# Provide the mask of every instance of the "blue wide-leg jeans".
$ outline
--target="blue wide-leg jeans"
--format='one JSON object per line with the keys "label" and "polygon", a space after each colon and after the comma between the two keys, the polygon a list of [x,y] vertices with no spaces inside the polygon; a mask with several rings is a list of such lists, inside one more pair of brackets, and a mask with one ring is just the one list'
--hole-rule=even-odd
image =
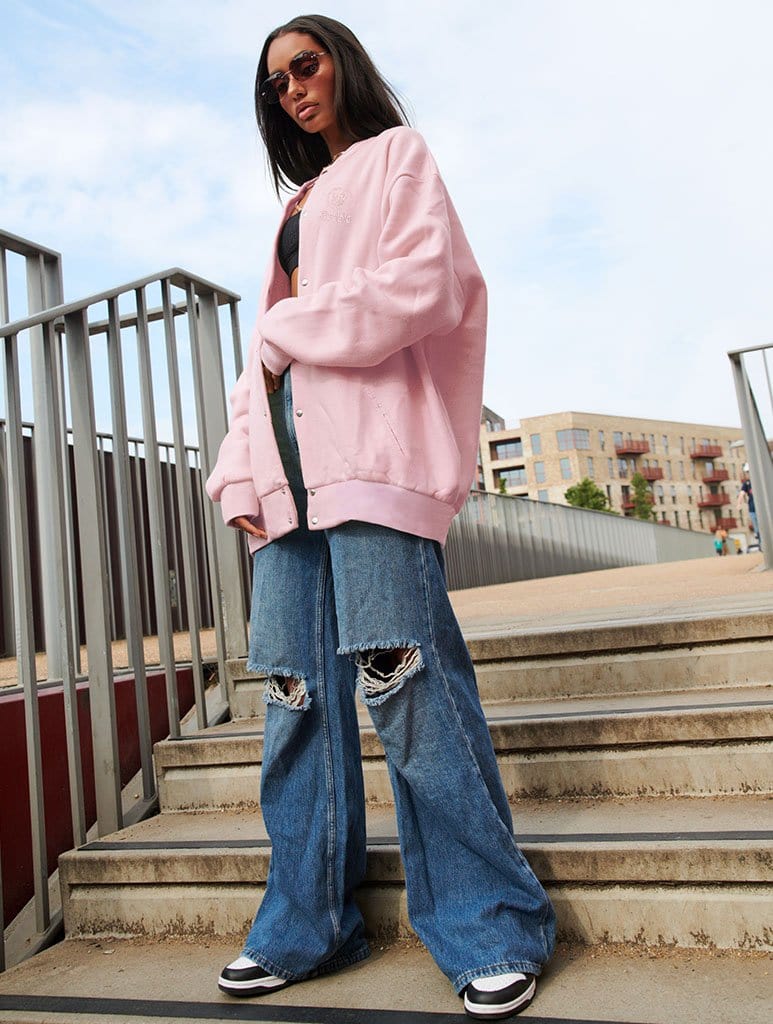
{"label": "blue wide-leg jeans", "polygon": [[[276,976],[295,980],[349,965],[369,955],[362,918],[354,897],[366,868],[365,805],[355,693],[359,689],[384,749],[394,794],[411,924],[458,992],[476,978],[515,970],[539,974],[554,949],[555,917],[549,899],[514,841],[510,811],[477,690],[472,663],[447,595],[441,546],[436,542],[373,524],[352,521],[322,532],[306,529],[306,500],[293,422],[289,370],[279,391],[270,396],[275,432],[299,514],[300,528],[262,548],[254,557],[249,669],[267,675],[261,806],[273,848],[266,890],[243,952]],[[372,669],[371,651],[407,650],[399,669],[384,681]]]}

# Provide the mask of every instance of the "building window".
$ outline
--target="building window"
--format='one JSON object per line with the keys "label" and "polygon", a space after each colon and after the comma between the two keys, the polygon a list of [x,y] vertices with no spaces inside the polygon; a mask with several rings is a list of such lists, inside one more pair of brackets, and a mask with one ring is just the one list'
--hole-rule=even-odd
{"label": "building window", "polygon": [[692,530],[692,514],[690,510],[687,510],[686,514],[687,518],[687,525],[688,529]]}
{"label": "building window", "polygon": [[534,466],[536,482],[538,483],[542,483],[546,482],[545,465],[543,461],[535,461]]}
{"label": "building window", "polygon": [[538,500],[541,502],[549,502],[548,490],[544,489],[540,489],[538,492]]}
{"label": "building window", "polygon": [[587,475],[589,479],[594,479],[594,466],[592,457],[587,457]]}
{"label": "building window", "polygon": [[658,502],[661,504],[664,504],[664,489],[662,485],[658,484],[656,490]]}
{"label": "building window", "polygon": [[621,479],[627,478],[628,474],[628,464],[626,459],[620,458],[618,461],[618,474]]}
{"label": "building window", "polygon": [[676,486],[671,484],[670,491],[672,500],[672,504],[676,504],[677,498]]}
{"label": "building window", "polygon": [[608,467],[608,475],[612,478],[614,478],[614,461],[611,457],[607,459]]}
{"label": "building window", "polygon": [[650,445],[652,452],[655,452],[656,450],[655,438],[654,434],[650,434]]}
{"label": "building window", "polygon": [[608,504],[611,509],[612,503],[612,490],[611,485],[607,484],[606,487],[606,491]]}
{"label": "building window", "polygon": [[672,468],[672,464],[669,459],[666,463],[666,469],[667,479],[671,480],[673,477]]}
{"label": "building window", "polygon": [[573,450],[586,450],[590,449],[590,430],[582,429],[557,430],[557,435],[558,447],[560,451]]}
{"label": "building window", "polygon": [[567,480],[572,479],[571,463],[569,458],[560,458],[560,466],[562,479]]}
{"label": "building window", "polygon": [[661,519],[664,523],[668,522],[668,520],[665,512],[663,510],[661,513]]}
{"label": "building window", "polygon": [[613,435],[614,443],[615,447],[621,447],[623,444],[623,435],[621,431],[615,431]]}
{"label": "building window", "polygon": [[603,430],[598,430],[598,443],[601,450],[603,451],[605,447],[605,435]]}
{"label": "building window", "polygon": [[679,480],[685,480],[685,475],[684,462],[680,460],[679,465]]}
{"label": "building window", "polygon": [[685,453],[685,440],[684,436],[680,436],[680,454],[684,455]]}
{"label": "building window", "polygon": [[521,458],[523,455],[523,446],[521,440],[511,441],[494,443],[492,447],[494,450],[494,458],[498,460],[512,458]]}
{"label": "building window", "polygon": [[538,434],[531,434],[530,439],[532,455],[538,455],[542,454],[541,441],[541,435],[537,433]]}
{"label": "building window", "polygon": [[675,510],[673,514],[674,514],[674,522],[676,527],[679,527],[680,524],[679,519],[679,512]]}
{"label": "building window", "polygon": [[693,496],[693,490],[691,485],[687,485],[687,492],[688,502],[692,504]]}
{"label": "building window", "polygon": [[662,440],[664,452],[667,456],[669,453],[669,441],[667,435],[662,435]]}
{"label": "building window", "polygon": [[523,468],[501,470],[498,472],[499,482],[504,481],[508,489],[511,487],[523,486],[527,485],[526,470]]}

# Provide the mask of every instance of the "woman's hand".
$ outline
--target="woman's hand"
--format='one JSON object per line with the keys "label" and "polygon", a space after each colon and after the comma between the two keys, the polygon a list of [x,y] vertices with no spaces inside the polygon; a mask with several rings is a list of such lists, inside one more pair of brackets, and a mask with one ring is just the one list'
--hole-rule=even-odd
{"label": "woman's hand", "polygon": [[248,517],[240,516],[242,517],[237,517],[232,520],[233,526],[238,528],[257,538],[268,539],[268,534],[263,530],[253,524]]}
{"label": "woman's hand", "polygon": [[274,393],[278,390],[281,383],[281,377],[273,373],[263,364],[262,366],[266,390],[268,394]]}

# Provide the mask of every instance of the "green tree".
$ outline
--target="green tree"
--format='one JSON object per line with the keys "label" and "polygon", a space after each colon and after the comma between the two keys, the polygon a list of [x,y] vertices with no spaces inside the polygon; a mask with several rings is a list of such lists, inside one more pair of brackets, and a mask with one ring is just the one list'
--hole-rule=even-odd
{"label": "green tree", "polygon": [[503,495],[507,495],[507,485],[506,478],[500,476],[498,492]]}
{"label": "green tree", "polygon": [[572,506],[602,511],[610,511],[607,496],[593,481],[586,477],[577,484],[569,488],[565,493],[565,499]]}
{"label": "green tree", "polygon": [[634,517],[643,520],[649,520],[657,518],[653,507],[654,501],[653,497],[646,480],[641,473],[636,472],[631,479],[633,510]]}

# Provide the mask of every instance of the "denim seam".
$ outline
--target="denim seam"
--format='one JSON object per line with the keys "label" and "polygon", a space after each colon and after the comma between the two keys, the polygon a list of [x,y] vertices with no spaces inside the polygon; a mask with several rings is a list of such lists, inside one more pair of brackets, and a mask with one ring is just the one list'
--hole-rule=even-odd
{"label": "denim seam", "polygon": [[[434,621],[430,599],[425,546],[421,544],[422,573],[429,626],[429,638],[440,676],[442,680],[450,705],[453,709],[459,731],[463,738],[473,770],[477,774],[495,818],[508,837],[511,854],[533,874],[533,870],[518,846],[514,835],[505,825],[498,812],[476,760],[455,699],[437,650]],[[545,947],[545,927],[550,911],[549,899],[543,911],[543,915],[540,925],[541,938]],[[541,967],[534,971],[531,966],[528,973],[540,973]]]}
{"label": "denim seam", "polygon": [[462,993],[465,987],[473,981],[482,978],[495,976],[499,974],[512,973],[526,973],[538,976],[542,973],[542,966],[529,961],[521,960],[522,961],[513,960],[500,962],[468,970],[456,976],[452,983],[458,995]]}
{"label": "denim seam", "polygon": [[331,569],[330,564],[329,546],[325,544],[322,555],[317,584],[317,612],[316,633],[318,668],[319,706],[321,711],[323,742],[325,757],[325,773],[328,792],[326,865],[328,910],[331,920],[336,941],[340,938],[340,924],[336,910],[336,888],[335,884],[336,852],[336,796],[325,688],[328,682],[325,677],[324,648],[325,589]]}
{"label": "denim seam", "polygon": [[432,648],[438,668],[450,705],[453,709],[455,718],[474,772],[477,774],[489,804],[494,813],[497,820],[508,836],[511,848],[521,862],[528,864],[518,847],[514,835],[504,824],[495,805],[479,767],[460,713],[437,650],[435,632],[435,626],[429,599],[425,547],[421,545],[422,567],[430,628],[429,632]]}

